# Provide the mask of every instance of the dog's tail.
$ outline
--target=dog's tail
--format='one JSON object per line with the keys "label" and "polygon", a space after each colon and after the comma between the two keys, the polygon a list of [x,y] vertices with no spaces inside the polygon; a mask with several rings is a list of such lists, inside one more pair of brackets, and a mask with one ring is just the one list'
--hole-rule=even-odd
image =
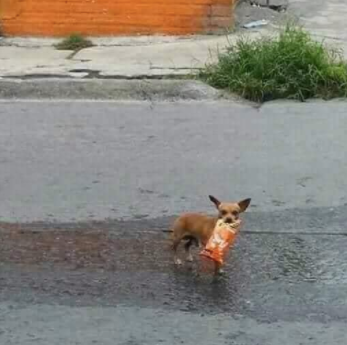
{"label": "dog's tail", "polygon": [[174,242],[174,233],[172,229],[163,229],[162,232],[168,234],[169,234],[168,239],[170,242],[170,248],[173,248]]}

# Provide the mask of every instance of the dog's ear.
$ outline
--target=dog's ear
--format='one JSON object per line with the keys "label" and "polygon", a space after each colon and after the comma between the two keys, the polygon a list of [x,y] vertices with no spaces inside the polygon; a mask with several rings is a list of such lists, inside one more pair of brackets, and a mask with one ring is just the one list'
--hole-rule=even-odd
{"label": "dog's ear", "polygon": [[209,195],[209,197],[210,201],[214,203],[217,208],[218,210],[218,208],[221,203],[220,201],[213,196],[211,195]]}
{"label": "dog's ear", "polygon": [[239,202],[238,203],[239,206],[241,210],[241,212],[245,212],[246,210],[249,206],[251,202],[251,198],[250,198],[243,200]]}

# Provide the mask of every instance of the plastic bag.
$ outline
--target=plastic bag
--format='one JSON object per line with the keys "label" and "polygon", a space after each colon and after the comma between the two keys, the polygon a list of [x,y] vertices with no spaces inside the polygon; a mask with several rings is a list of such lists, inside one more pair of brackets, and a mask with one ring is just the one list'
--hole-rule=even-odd
{"label": "plastic bag", "polygon": [[232,224],[225,223],[223,220],[218,220],[214,230],[210,238],[205,247],[200,254],[202,256],[215,261],[222,265],[230,247],[234,244],[241,226],[241,221],[238,221]]}

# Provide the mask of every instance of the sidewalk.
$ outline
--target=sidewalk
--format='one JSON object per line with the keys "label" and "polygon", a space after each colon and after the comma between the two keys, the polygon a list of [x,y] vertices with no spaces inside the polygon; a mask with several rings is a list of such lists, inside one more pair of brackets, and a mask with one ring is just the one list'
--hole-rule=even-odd
{"label": "sidewalk", "polygon": [[[215,60],[219,50],[222,50],[236,40],[237,35],[228,36],[202,36],[186,38],[160,37],[144,37],[132,38],[92,39],[95,47],[84,49],[75,54],[71,51],[58,51],[52,45],[58,41],[39,39],[5,39],[0,49],[0,76],[5,77],[35,75],[81,77],[91,76],[136,78],[147,77],[177,76],[189,74],[204,66],[207,62]],[[251,32],[250,37],[255,38],[260,36],[260,32]]]}
{"label": "sidewalk", "polygon": [[[45,39],[0,38],[0,78],[13,77],[40,77],[44,76],[85,78],[86,77],[115,78],[152,78],[169,77],[189,75],[209,62],[215,61],[219,51],[223,51],[228,45],[232,44],[241,35],[247,35],[251,40],[274,32],[276,28],[275,23],[271,23],[262,30],[241,30],[227,36],[162,37],[164,36],[146,37],[94,38],[93,42],[97,46],[82,50],[75,54],[70,51],[58,51],[53,47],[57,40]],[[308,0],[289,1],[288,14],[300,17],[301,21],[317,40],[325,42],[345,51],[345,57],[347,50],[347,31],[345,27],[345,18],[347,18],[347,4],[342,0],[332,0],[328,3],[323,0],[317,0],[314,5]],[[263,15],[260,8],[257,15]],[[246,17],[244,12],[238,15]]]}

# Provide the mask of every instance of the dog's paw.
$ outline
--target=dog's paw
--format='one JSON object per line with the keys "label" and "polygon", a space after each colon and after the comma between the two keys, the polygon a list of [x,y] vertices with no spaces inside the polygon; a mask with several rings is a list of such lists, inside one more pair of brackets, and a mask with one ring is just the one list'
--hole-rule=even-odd
{"label": "dog's paw", "polygon": [[192,255],[188,255],[190,256],[187,256],[186,261],[189,262],[193,262],[194,260],[193,256]]}
{"label": "dog's paw", "polygon": [[224,270],[222,269],[220,269],[216,271],[216,276],[224,276],[226,274]]}
{"label": "dog's paw", "polygon": [[179,266],[183,264],[182,260],[177,258],[177,259],[174,260],[175,265]]}

